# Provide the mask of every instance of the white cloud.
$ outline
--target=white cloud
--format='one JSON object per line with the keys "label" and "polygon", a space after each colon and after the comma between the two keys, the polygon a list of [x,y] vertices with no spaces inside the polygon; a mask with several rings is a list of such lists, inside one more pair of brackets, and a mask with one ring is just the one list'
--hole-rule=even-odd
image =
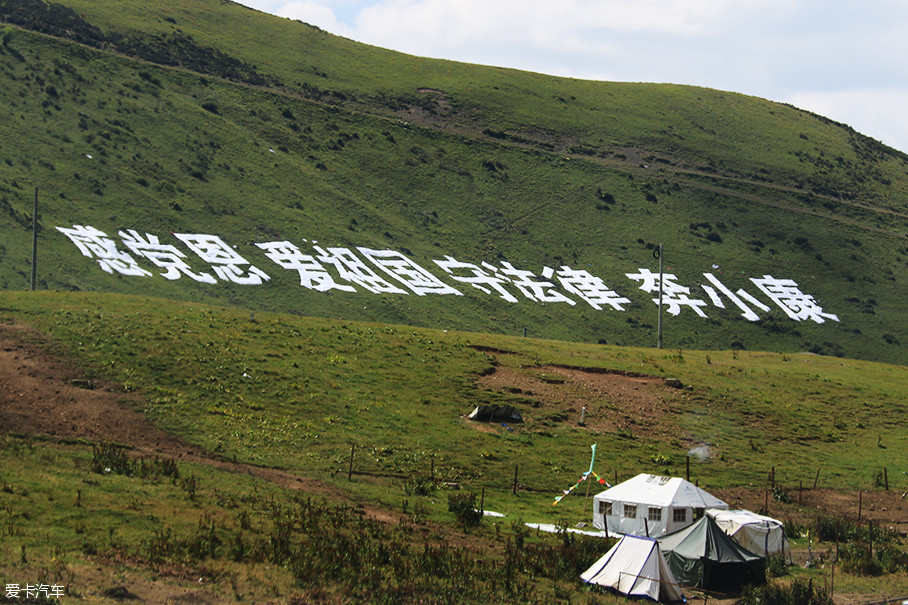
{"label": "white cloud", "polygon": [[282,4],[280,1],[268,0],[242,0],[238,3],[259,11],[274,14],[278,7]]}
{"label": "white cloud", "polygon": [[321,2],[306,0],[298,0],[290,2],[284,2],[274,9],[274,14],[283,17],[302,21],[338,35],[347,35],[347,27],[338,20],[333,9]]}
{"label": "white cloud", "polygon": [[904,88],[847,90],[829,92],[802,92],[791,95],[786,101],[796,106],[847,124],[859,132],[863,133],[903,152],[908,152],[908,123],[903,118],[904,108],[908,106],[908,89]]}
{"label": "white cloud", "polygon": [[579,50],[596,52],[602,45],[603,39],[614,35],[639,34],[689,37],[708,31],[729,15],[724,0],[638,0],[632,3],[621,0],[565,0],[559,3],[548,0],[498,0],[493,3],[482,0],[381,0],[363,9],[356,18],[356,33],[370,43],[437,57],[441,51],[475,45],[493,48],[511,44],[515,49],[563,52],[566,46]]}

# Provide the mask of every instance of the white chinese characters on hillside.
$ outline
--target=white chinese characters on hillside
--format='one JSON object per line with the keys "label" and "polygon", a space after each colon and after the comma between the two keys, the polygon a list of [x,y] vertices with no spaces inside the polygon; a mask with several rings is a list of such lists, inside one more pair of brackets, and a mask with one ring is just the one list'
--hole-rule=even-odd
{"label": "white chinese characters on hillside", "polygon": [[[564,265],[558,268],[543,266],[538,273],[503,260],[498,264],[464,262],[447,255],[432,262],[443,271],[441,278],[398,251],[366,248],[323,247],[313,241],[308,252],[288,240],[254,243],[267,259],[282,269],[297,272],[301,287],[318,292],[366,292],[377,295],[464,296],[463,292],[442,277],[512,304],[524,301],[575,306],[580,302],[596,310],[625,311],[633,302],[610,287],[599,276]],[[120,245],[104,232],[92,226],[74,225],[70,228],[55,227],[73,242],[83,255],[96,261],[104,272],[137,277],[153,277],[154,273],[140,266],[137,259],[148,260],[166,280],[177,280],[183,277],[205,284],[224,282],[247,286],[264,284],[272,278],[217,235],[174,233],[174,237],[199,259],[192,259],[173,243],[162,243],[158,236],[129,229],[119,230]],[[677,316],[686,310],[706,319],[708,305],[725,310],[727,300],[741,311],[741,316],[750,321],[759,321],[761,313],[770,313],[772,308],[742,288],[733,291],[712,273],[702,273],[706,283],[699,284],[708,301],[694,296],[690,287],[681,285],[674,273],[657,274],[646,268],[638,268],[637,273],[625,273],[627,278],[640,284],[639,288],[650,295],[659,295],[669,314]],[[766,275],[749,279],[757,290],[793,321],[840,321],[835,314],[825,312],[813,296],[803,293],[795,281]],[[658,305],[660,298],[655,296],[651,300]]]}

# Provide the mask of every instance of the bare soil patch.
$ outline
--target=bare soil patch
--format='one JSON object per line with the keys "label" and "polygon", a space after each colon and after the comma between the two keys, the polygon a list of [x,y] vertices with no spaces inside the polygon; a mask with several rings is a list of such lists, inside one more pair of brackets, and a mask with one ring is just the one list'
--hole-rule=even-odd
{"label": "bare soil patch", "polygon": [[662,438],[673,434],[673,418],[664,401],[665,380],[656,377],[612,372],[594,372],[584,369],[550,365],[535,368],[531,371],[519,371],[505,367],[498,367],[495,372],[479,379],[480,384],[487,388],[512,393],[524,399],[528,407],[522,406],[521,411],[530,429],[536,424],[544,425],[549,421],[580,422],[581,414],[584,418],[584,425],[591,429],[612,432],[626,431],[638,436]]}
{"label": "bare soil patch", "polygon": [[[11,434],[40,434],[62,439],[83,439],[98,443],[108,441],[127,446],[139,455],[167,457],[182,461],[206,464],[223,469],[248,474],[290,489],[304,489],[312,493],[339,496],[335,489],[319,481],[278,470],[230,461],[180,440],[154,426],[137,409],[141,399],[115,385],[96,380],[88,380],[79,368],[48,352],[40,334],[30,328],[0,323],[0,432]],[[377,517],[388,517],[386,512],[369,511]]]}

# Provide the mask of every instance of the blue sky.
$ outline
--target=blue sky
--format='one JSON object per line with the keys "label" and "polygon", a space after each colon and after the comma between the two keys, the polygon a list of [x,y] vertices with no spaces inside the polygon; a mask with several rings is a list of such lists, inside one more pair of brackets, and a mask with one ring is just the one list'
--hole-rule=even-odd
{"label": "blue sky", "polygon": [[411,54],[592,80],[687,84],[743,93],[791,104],[831,118],[902,151],[908,152],[908,2],[901,0],[587,0],[313,0],[240,0],[241,4],[283,17],[301,20],[350,39]]}

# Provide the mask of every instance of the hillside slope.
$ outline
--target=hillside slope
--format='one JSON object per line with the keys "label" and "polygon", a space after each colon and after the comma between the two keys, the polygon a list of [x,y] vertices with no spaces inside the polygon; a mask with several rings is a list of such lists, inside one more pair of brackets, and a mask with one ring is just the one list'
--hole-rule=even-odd
{"label": "hillside slope", "polygon": [[696,87],[590,82],[408,56],[342,39],[307,25],[215,0],[124,2],[1,0],[0,17],[5,20],[0,49],[3,148],[0,152],[0,287],[19,290],[29,285],[32,204],[37,187],[40,205],[39,288],[146,294],[236,304],[255,309],[627,345],[656,343],[655,247],[662,242],[669,289],[664,317],[665,347],[816,352],[905,364],[908,331],[900,317],[908,256],[908,157],[831,120],[761,99]]}

